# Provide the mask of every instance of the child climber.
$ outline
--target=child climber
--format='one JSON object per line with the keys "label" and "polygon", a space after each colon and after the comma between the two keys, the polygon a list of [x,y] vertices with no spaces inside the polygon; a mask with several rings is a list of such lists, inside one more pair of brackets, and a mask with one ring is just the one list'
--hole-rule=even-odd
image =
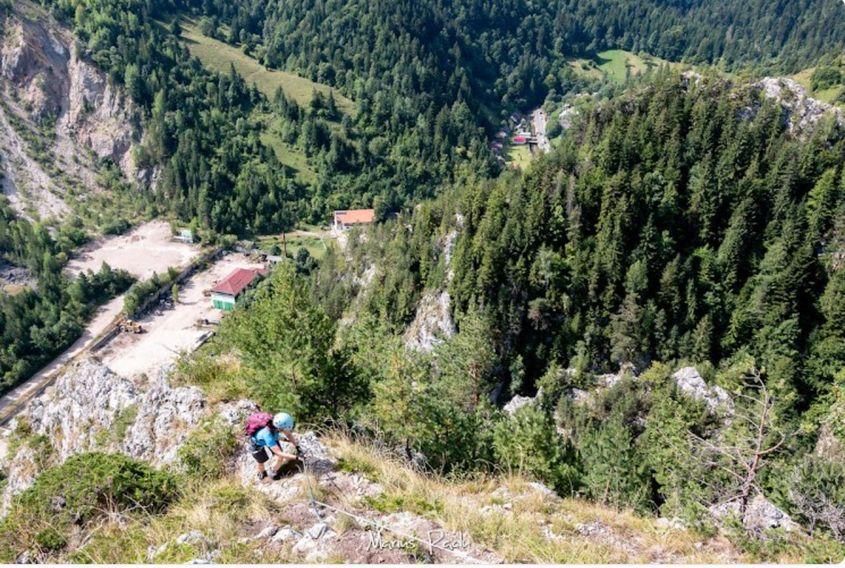
{"label": "child climber", "polygon": [[[253,457],[258,462],[258,479],[263,481],[268,475],[265,465],[274,454],[276,459],[274,470],[268,474],[274,479],[279,479],[283,473],[297,467],[301,466],[301,452],[293,433],[294,425],[294,420],[292,416],[286,413],[279,413],[274,416],[264,412],[259,412],[250,416],[247,420],[246,431],[249,441],[249,449]],[[281,442],[288,442],[296,448],[296,455],[284,452]]]}

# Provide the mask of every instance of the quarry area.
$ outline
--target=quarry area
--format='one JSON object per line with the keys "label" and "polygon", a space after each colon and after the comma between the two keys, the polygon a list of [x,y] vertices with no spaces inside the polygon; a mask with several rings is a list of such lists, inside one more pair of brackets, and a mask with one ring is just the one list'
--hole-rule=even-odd
{"label": "quarry area", "polygon": [[123,235],[104,237],[96,240],[82,248],[74,259],[69,262],[67,269],[73,276],[88,270],[97,272],[104,262],[114,269],[123,269],[139,280],[146,280],[152,277],[154,273],[163,274],[170,267],[178,268],[186,266],[201,253],[200,246],[174,240],[169,223],[162,221],[151,221],[140,225]]}
{"label": "quarry area", "polygon": [[189,352],[197,347],[213,332],[213,328],[222,316],[222,311],[213,307],[207,292],[236,268],[263,268],[263,264],[251,261],[244,253],[232,253],[221,257],[208,268],[193,275],[179,287],[178,300],[168,304],[161,304],[137,320],[144,330],[141,334],[122,333],[97,352],[97,356],[110,368],[117,373],[128,377],[143,373],[149,374],[173,361],[183,352]]}
{"label": "quarry area", "polygon": [[[262,263],[251,260],[244,253],[230,253],[220,255],[179,284],[178,302],[161,300],[145,312],[138,320],[142,333],[120,332],[109,341],[101,342],[102,338],[121,316],[124,305],[125,293],[102,305],[87,325],[82,336],[69,348],[27,381],[0,398],[0,417],[5,418],[21,404],[36,395],[61,373],[67,365],[89,351],[120,375],[129,377],[139,374],[149,374],[174,361],[183,352],[192,351],[213,333],[213,326],[220,321],[222,311],[212,306],[210,291],[215,285],[237,268],[264,268]],[[89,270],[97,272],[104,262],[113,268],[126,270],[139,281],[149,280],[154,274],[164,274],[171,268],[182,271],[204,253],[200,246],[174,239],[168,222],[152,221],[140,225],[123,235],[100,238],[85,246],[76,257],[69,262],[67,269],[72,276]]]}

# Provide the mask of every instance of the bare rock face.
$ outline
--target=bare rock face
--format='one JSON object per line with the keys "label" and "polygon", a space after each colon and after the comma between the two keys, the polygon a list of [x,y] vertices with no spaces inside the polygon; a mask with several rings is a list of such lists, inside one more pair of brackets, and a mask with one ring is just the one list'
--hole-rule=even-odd
{"label": "bare rock face", "polygon": [[138,112],[131,100],[105,77],[100,70],[81,58],[75,46],[71,48],[67,66],[69,81],[66,110],[58,124],[58,130],[72,137],[80,144],[90,149],[100,158],[110,158],[117,162],[128,179],[136,174],[132,151],[132,146],[140,140]]}
{"label": "bare rock face", "polygon": [[176,460],[176,452],[191,430],[204,414],[205,401],[201,391],[194,387],[171,388],[162,377],[158,383],[137,399],[137,417],[132,426],[128,428],[122,449],[127,455],[154,463],[170,463]]}
{"label": "bare rock face", "polygon": [[[74,454],[90,451],[118,451],[156,465],[170,464],[176,460],[178,450],[194,426],[207,412],[205,401],[200,391],[194,387],[171,388],[162,377],[150,387],[145,388],[130,380],[114,373],[106,367],[91,360],[83,360],[61,375],[52,386],[36,399],[13,421],[12,430],[23,420],[34,435],[42,436],[47,440],[42,456],[38,456],[43,465],[58,465]],[[39,468],[34,467],[29,446],[24,443],[17,452],[7,457],[9,482],[4,492],[3,502],[7,504],[13,495],[25,490],[34,480]]]}
{"label": "bare rock face", "polygon": [[27,446],[23,446],[15,455],[9,464],[8,471],[7,483],[2,495],[2,512],[5,513],[11,503],[12,496],[22,492],[33,484],[39,472],[37,456],[35,450]]}
{"label": "bare rock face", "polygon": [[74,454],[97,447],[98,433],[108,431],[121,413],[130,407],[138,398],[139,394],[133,382],[116,375],[106,367],[87,360],[67,371],[42,395],[34,400],[20,419],[28,421],[34,433],[48,436],[59,460],[63,461]]}
{"label": "bare rock face", "polygon": [[513,416],[519,409],[536,403],[537,397],[531,397],[515,395],[510,401],[503,406],[502,410],[508,415]]}
{"label": "bare rock face", "polygon": [[[140,112],[125,93],[79,52],[71,33],[35,4],[13,3],[11,11],[0,25],[0,101],[0,161],[4,170],[3,189],[20,214],[35,208],[41,218],[62,217],[67,213],[66,192],[81,185],[95,192],[103,189],[98,181],[99,159],[110,159],[119,165],[127,180],[154,183],[155,176],[147,172],[138,172],[134,160],[134,148],[142,138]],[[32,135],[41,139],[37,148],[31,141]],[[65,174],[64,178],[55,175],[56,169]],[[44,135],[45,127],[53,130]]]}
{"label": "bare rock face", "polygon": [[81,56],[69,31],[60,27],[45,14],[35,19],[16,14],[7,22],[6,39],[0,52],[0,75],[15,88],[25,108],[29,108],[29,118],[37,121],[50,116],[57,118],[57,132],[74,140],[79,144],[91,150],[100,158],[108,157],[127,168],[124,173],[133,175],[130,150],[133,144],[140,140],[139,113],[132,101],[108,79],[106,75]]}
{"label": "bare rock face", "polygon": [[725,390],[718,386],[709,386],[694,367],[684,367],[675,372],[672,376],[680,392],[696,400],[704,402],[711,413],[721,410],[725,412],[730,416],[733,412],[733,402],[729,395]]}
{"label": "bare rock face", "polygon": [[[748,504],[744,516],[740,519],[746,529],[760,535],[767,530],[779,528],[788,532],[800,530],[800,526],[792,520],[790,516],[775,505],[763,495],[758,493],[751,500]],[[730,516],[739,516],[739,502],[733,502],[716,505],[710,508],[711,515],[718,521],[724,520]]]}
{"label": "bare rock face", "polygon": [[405,345],[409,348],[424,352],[430,352],[446,338],[451,337],[456,331],[455,326],[450,314],[451,300],[449,292],[426,292],[420,300],[415,318],[409,326],[405,334]]}
{"label": "bare rock face", "polygon": [[767,77],[754,85],[766,98],[773,99],[779,102],[786,112],[789,131],[799,135],[810,130],[825,116],[834,116],[839,125],[845,127],[845,115],[834,106],[808,96],[806,89],[793,79],[778,77]]}

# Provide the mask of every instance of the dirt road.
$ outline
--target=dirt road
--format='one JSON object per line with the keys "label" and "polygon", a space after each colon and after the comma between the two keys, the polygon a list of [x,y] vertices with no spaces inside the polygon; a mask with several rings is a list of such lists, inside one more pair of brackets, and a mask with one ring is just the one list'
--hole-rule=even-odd
{"label": "dirt road", "polygon": [[[170,225],[163,221],[154,221],[140,225],[124,235],[98,239],[84,247],[78,256],[68,264],[68,273],[75,275],[89,269],[97,272],[104,261],[114,268],[123,268],[139,279],[149,279],[154,272],[163,273],[170,267],[183,268],[201,253],[199,246],[171,241]],[[113,299],[99,309],[92,320],[88,323],[82,336],[64,352],[24,383],[0,398],[0,424],[16,411],[21,401],[27,400],[47,386],[67,364],[90,347],[122,311],[124,299],[122,295]]]}
{"label": "dirt road", "polygon": [[543,109],[539,108],[531,112],[531,124],[534,135],[537,140],[537,145],[540,150],[545,153],[549,152],[551,149],[550,143],[546,134],[547,122],[547,114]]}
{"label": "dirt road", "polygon": [[122,310],[124,296],[120,295],[101,307],[89,323],[81,337],[59,356],[24,383],[0,398],[0,422],[5,421],[11,411],[17,408],[18,402],[28,400],[48,385],[53,378],[70,362],[78,355],[89,348],[99,335],[103,333]]}

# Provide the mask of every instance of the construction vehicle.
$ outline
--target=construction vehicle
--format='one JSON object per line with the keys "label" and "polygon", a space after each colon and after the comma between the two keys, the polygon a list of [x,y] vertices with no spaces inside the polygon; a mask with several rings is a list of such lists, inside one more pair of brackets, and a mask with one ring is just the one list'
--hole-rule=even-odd
{"label": "construction vehicle", "polygon": [[118,327],[121,333],[132,333],[139,334],[144,332],[144,330],[140,323],[130,319],[126,318],[121,318],[118,323]]}

